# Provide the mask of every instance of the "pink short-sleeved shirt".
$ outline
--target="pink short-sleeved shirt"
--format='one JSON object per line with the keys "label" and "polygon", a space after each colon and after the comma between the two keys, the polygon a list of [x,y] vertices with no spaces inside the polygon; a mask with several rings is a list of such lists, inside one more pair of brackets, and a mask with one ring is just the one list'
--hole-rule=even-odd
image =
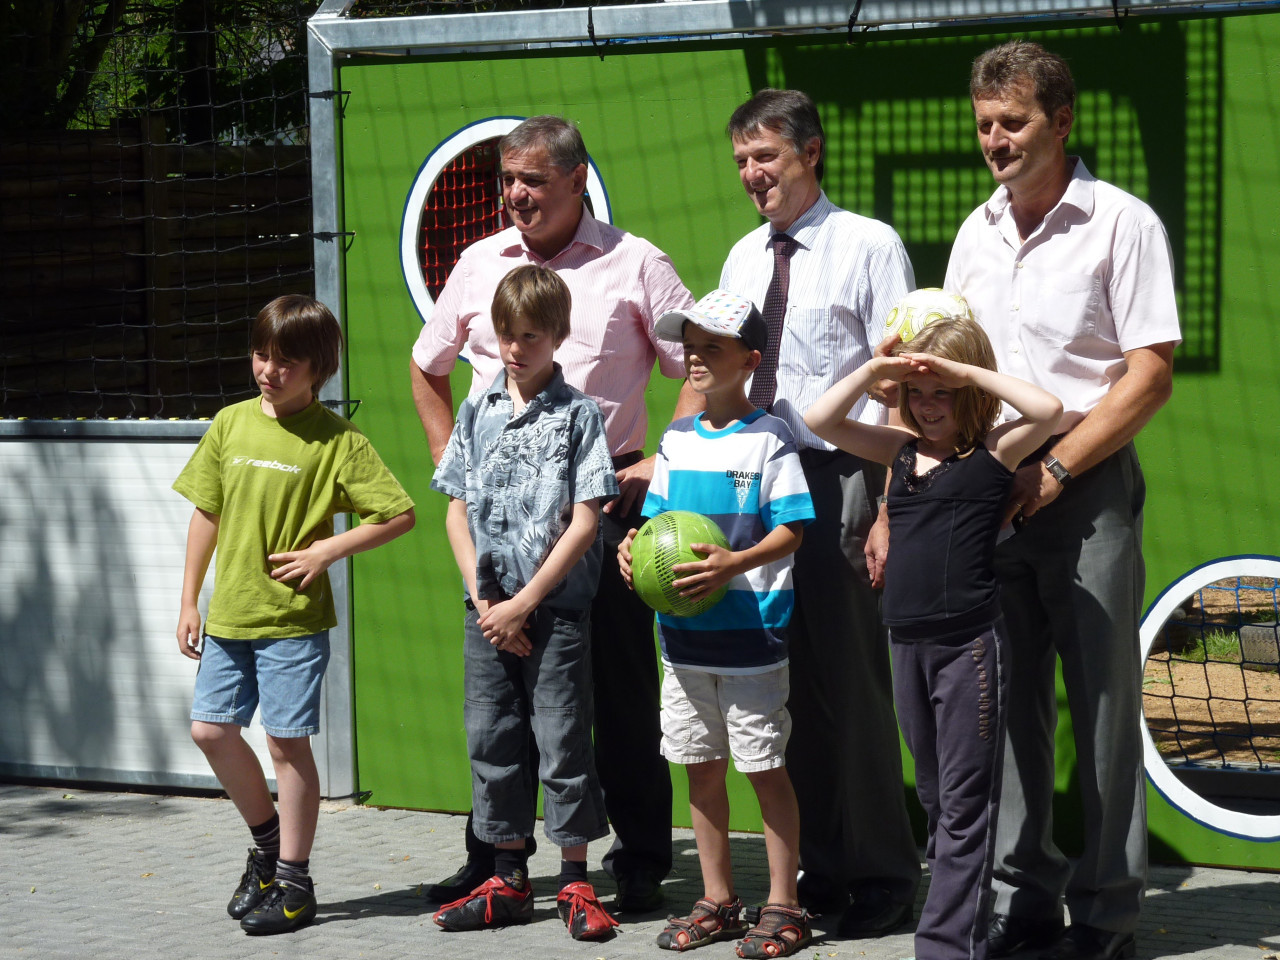
{"label": "pink short-sleeved shirt", "polygon": [[[1060,397],[1067,412],[1089,413],[1127,370],[1124,354],[1130,350],[1180,340],[1170,245],[1161,221],[1146,203],[1089,173],[1082,161],[1076,158],[1072,178],[1062,199],[1025,242],[1019,236],[1004,185],[964,221],[954,242],[944,285],[946,290],[963,295],[992,341],[1000,371],[1031,382]],[[1005,419],[1015,419],[1018,413],[1006,403]]]}
{"label": "pink short-sleeved shirt", "polygon": [[684,377],[682,345],[656,339],[653,326],[663,313],[693,305],[694,300],[678,276],[671,260],[651,243],[597,220],[585,209],[572,242],[556,256],[544,260],[528,248],[515,227],[472,244],[463,252],[412,349],[414,361],[428,375],[448,374],[460,354],[474,366],[470,396],[483,391],[503,369],[489,309],[498,281],[516,267],[530,262],[552,268],[567,284],[572,297],[571,332],[554,356],[563,368],[565,381],[596,401],[604,415],[610,452],[613,456],[643,449],[647,426],[644,393],[656,359],[663,375],[675,379]]}

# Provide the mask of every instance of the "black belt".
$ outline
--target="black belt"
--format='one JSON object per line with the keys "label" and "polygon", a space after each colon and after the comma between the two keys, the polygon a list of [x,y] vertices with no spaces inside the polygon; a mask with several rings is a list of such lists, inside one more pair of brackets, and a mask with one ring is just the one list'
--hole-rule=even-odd
{"label": "black belt", "polygon": [[632,451],[611,458],[613,467],[616,471],[635,464],[644,459],[642,451]]}

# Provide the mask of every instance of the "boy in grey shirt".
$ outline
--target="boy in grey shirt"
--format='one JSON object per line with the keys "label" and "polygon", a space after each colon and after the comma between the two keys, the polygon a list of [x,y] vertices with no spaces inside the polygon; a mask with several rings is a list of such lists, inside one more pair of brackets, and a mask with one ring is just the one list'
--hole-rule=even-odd
{"label": "boy in grey shirt", "polygon": [[547,268],[527,264],[512,271],[498,285],[491,310],[504,368],[487,391],[465,400],[431,486],[451,497],[445,527],[466,586],[464,715],[472,774],[475,835],[496,846],[495,875],[468,895],[439,909],[433,920],[446,930],[469,930],[529,922],[535,905],[527,871],[526,838],[532,834],[534,802],[528,745],[531,731],[539,750],[546,838],[563,849],[557,909],[575,940],[610,938],[617,923],[603,908],[586,878],[587,844],[609,832],[593,758],[589,607],[597,586],[603,550],[599,507],[619,494],[601,415],[594,401],[566,384],[552,355],[569,331],[570,295],[562,280]]}

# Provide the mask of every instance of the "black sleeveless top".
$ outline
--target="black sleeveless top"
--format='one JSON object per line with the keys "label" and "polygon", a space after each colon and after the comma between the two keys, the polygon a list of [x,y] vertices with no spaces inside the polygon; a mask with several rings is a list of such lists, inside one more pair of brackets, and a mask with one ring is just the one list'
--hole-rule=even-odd
{"label": "black sleeveless top", "polygon": [[945,640],[978,633],[999,617],[999,593],[994,571],[994,556],[997,538],[1013,475],[982,444],[963,454],[953,454],[922,476],[916,476],[917,442],[915,438],[902,446],[892,466],[888,500],[891,537],[883,598],[883,620],[897,641]]}

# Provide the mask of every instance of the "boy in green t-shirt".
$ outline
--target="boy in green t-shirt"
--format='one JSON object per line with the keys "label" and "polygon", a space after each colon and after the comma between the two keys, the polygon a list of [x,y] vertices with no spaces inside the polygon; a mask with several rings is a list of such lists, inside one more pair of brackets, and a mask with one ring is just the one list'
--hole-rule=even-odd
{"label": "boy in green t-shirt", "polygon": [[[388,542],[414,526],[413,503],[358,429],[317,402],[318,390],[337,370],[343,337],[336,319],[324,305],[306,296],[290,295],[274,299],[256,317],[251,332],[252,368],[261,395],[221,410],[173,486],[196,506],[189,527],[178,639],[182,654],[199,661],[192,712],[192,736],[250,829],[255,844],[227,910],[250,935],[290,932],[314,920],[317,904],[307,868],[318,816],[320,785],[308,737],[318,733],[321,680],[329,657],[328,630],[337,623],[326,570],[335,561]],[[259,705],[277,780],[279,810],[274,806],[259,761],[241,734]],[[203,631],[197,598],[216,545],[217,554],[215,586]],[[356,512],[363,522],[335,537],[333,515]]]}

